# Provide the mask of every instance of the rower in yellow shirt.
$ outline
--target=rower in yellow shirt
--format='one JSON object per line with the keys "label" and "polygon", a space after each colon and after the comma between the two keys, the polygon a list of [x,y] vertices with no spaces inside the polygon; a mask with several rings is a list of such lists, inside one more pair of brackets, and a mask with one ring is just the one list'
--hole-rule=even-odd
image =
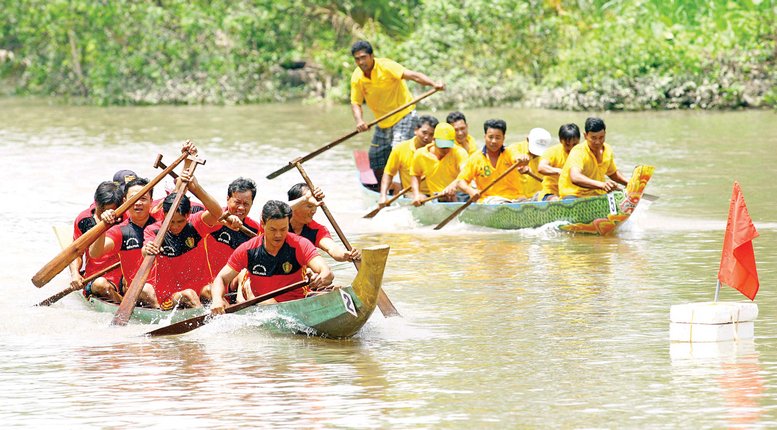
{"label": "rower in yellow shirt", "polygon": [[[424,115],[419,117],[415,127],[415,135],[413,139],[407,140],[395,146],[392,150],[384,170],[380,188],[380,194],[378,205],[382,207],[386,204],[388,191],[392,184],[393,178],[398,172],[402,188],[411,186],[412,166],[414,155],[416,150],[432,143],[433,144],[435,128],[439,122],[435,117],[428,115]],[[429,192],[426,180],[420,181],[420,192],[427,195]]]}
{"label": "rower in yellow shirt", "polygon": [[560,174],[572,148],[580,142],[580,132],[578,126],[573,123],[561,125],[558,134],[560,143],[553,146],[543,153],[539,162],[538,171],[543,177],[542,190],[538,195],[536,200],[541,201],[553,201],[559,199],[558,179]]}
{"label": "rower in yellow shirt", "polygon": [[617,170],[612,149],[605,141],[606,127],[602,118],[590,117],[585,121],[584,132],[585,143],[576,146],[572,149],[559,177],[559,194],[562,199],[568,198],[585,197],[600,195],[618,189],[618,184],[627,185],[628,180]]}
{"label": "rower in yellow shirt", "polygon": [[455,132],[452,126],[446,123],[439,123],[435,129],[434,138],[435,142],[417,150],[414,155],[412,169],[411,183],[413,191],[413,205],[419,206],[424,197],[420,190],[419,178],[424,175],[431,194],[442,193],[446,195],[438,201],[456,201],[455,189],[449,190],[445,187],[455,181],[463,165],[467,159],[467,154],[465,150],[454,143],[455,137]]}
{"label": "rower in yellow shirt", "polygon": [[455,140],[456,144],[462,147],[470,155],[478,150],[477,144],[474,139],[469,133],[466,118],[463,113],[456,111],[447,114],[446,122],[454,127],[455,133]]}
{"label": "rower in yellow shirt", "polygon": [[542,188],[542,177],[539,173],[538,168],[540,158],[546,150],[552,146],[552,139],[550,133],[546,130],[542,128],[532,128],[524,141],[514,144],[509,147],[516,153],[528,155],[530,162],[525,166],[518,167],[518,171],[522,174],[521,179],[522,184],[521,186],[526,196],[530,198],[539,193]]}
{"label": "rower in yellow shirt", "polygon": [[464,192],[481,203],[501,203],[524,200],[527,196],[522,188],[521,175],[517,170],[511,172],[482,194],[477,190],[469,186],[474,179],[478,190],[483,189],[515,163],[528,163],[529,159],[527,155],[515,153],[514,149],[506,148],[504,144],[507,126],[505,121],[500,119],[491,119],[484,122],[485,142],[483,150],[470,155],[464,167],[454,183],[450,184],[445,191],[446,195],[458,189]]}

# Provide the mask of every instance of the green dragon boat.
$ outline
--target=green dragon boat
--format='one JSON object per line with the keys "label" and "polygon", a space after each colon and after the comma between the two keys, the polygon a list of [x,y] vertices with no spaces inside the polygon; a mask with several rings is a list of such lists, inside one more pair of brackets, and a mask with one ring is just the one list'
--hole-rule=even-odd
{"label": "green dragon boat", "polygon": [[[331,338],[348,338],[356,334],[367,321],[376,307],[389,251],[389,245],[380,245],[362,249],[362,262],[359,270],[351,285],[346,287],[337,287],[327,292],[311,295],[301,299],[266,305],[259,303],[234,313],[240,315],[255,315],[260,322],[259,326],[280,333],[301,333]],[[200,309],[175,309],[167,311],[136,306],[130,318],[133,322],[147,324],[172,324],[202,315],[207,311]],[[79,292],[87,307],[95,311],[115,314],[120,304],[94,296],[87,297]],[[62,247],[67,246],[72,240],[72,234],[69,226],[55,225],[54,230]]]}
{"label": "green dragon boat", "polygon": [[[259,304],[235,312],[236,315],[252,315],[260,327],[278,333],[295,333],[339,339],[348,338],[356,334],[367,321],[375,309],[389,251],[389,245],[381,245],[363,249],[361,267],[350,286],[337,288],[301,299],[266,305]],[[176,309],[169,311],[139,307],[135,307],[130,319],[135,322],[149,324],[171,324],[205,314],[203,309]],[[92,296],[84,299],[88,307],[96,311],[116,314],[119,304]]]}
{"label": "green dragon boat", "polygon": [[[497,229],[514,229],[535,228],[557,222],[557,228],[563,231],[604,236],[613,233],[617,227],[629,218],[642,198],[645,187],[653,175],[654,167],[646,164],[635,167],[626,189],[597,196],[577,199],[537,202],[536,201],[500,204],[470,204],[457,218],[460,222]],[[464,204],[459,202],[443,203],[438,202],[428,203],[418,207],[412,206],[412,200],[404,197],[397,200],[400,205],[405,205],[420,224],[427,225],[438,224]],[[365,166],[366,155],[356,150],[354,154],[359,171],[362,188],[370,201],[377,202],[379,194],[376,190],[376,182],[368,164]]]}

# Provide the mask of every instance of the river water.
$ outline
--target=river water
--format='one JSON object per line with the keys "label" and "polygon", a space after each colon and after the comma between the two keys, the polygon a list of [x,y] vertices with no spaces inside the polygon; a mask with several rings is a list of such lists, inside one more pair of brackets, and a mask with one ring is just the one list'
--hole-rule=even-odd
{"label": "river water", "polygon": [[[657,166],[646,191],[660,196],[657,202],[645,202],[614,237],[564,235],[550,228],[521,231],[498,231],[452,223],[439,232],[416,224],[404,209],[386,209],[372,221],[360,218],[369,208],[357,184],[351,152],[366,147],[369,135],[357,136],[305,164],[309,176],[327,195],[327,203],[351,241],[357,247],[384,243],[392,246],[383,286],[404,318],[383,319],[378,310],[356,338],[344,342],[257,331],[249,317],[228,316],[186,335],[173,338],[145,338],[146,326],[108,327],[111,315],[92,313],[73,295],[46,309],[31,306],[67,286],[64,273],[39,290],[29,278],[59,251],[50,226],[68,223],[89,204],[96,185],[124,167],[146,176],[156,175],[151,166],[158,152],[173,160],[182,141],[191,138],[208,162],[196,171],[202,185],[220,200],[225,198],[227,184],[238,175],[255,178],[259,188],[254,218],[265,199],[285,199],[285,191],[301,178],[292,171],[270,182],[264,177],[290,160],[349,132],[353,126],[349,108],[290,104],[225,107],[68,107],[41,100],[0,99],[0,180],[4,223],[0,269],[0,421],[3,427],[116,428],[333,428],[500,428],[513,427],[610,428],[774,428],[777,424],[777,218],[775,171],[777,160],[777,116],[772,112],[728,112],[604,113],[610,142],[622,172],[642,163]],[[669,306],[712,299],[733,180],[739,181],[760,235],[754,243],[761,283],[755,341],[692,346],[668,341]],[[508,141],[519,141],[534,126],[556,131],[565,122],[583,123],[587,114],[536,110],[482,109],[467,111],[473,135],[482,143],[481,122],[492,117],[508,121]],[[337,278],[346,283],[355,273],[348,265],[334,264]],[[721,300],[747,300],[734,290],[724,287]]]}

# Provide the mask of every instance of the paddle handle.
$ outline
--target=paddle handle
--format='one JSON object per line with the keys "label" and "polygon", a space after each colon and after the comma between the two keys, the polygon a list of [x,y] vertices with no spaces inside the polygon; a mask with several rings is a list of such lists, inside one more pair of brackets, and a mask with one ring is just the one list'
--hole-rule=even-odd
{"label": "paddle handle", "polygon": [[[112,320],[111,325],[126,325],[135,307],[137,300],[148,277],[151,267],[154,263],[156,256],[155,254],[145,256],[132,282]],[[162,244],[172,219],[185,193],[188,183],[183,181],[175,188],[176,196],[168,212],[165,217],[154,241],[158,248]],[[203,160],[192,158],[187,159],[192,162],[188,169],[189,175],[192,176],[197,165],[204,164]]]}
{"label": "paddle handle", "polygon": [[[212,318],[211,314],[206,314],[192,318],[145,333],[149,336],[158,336],[184,334],[204,325],[208,323]],[[277,289],[241,303],[226,307],[224,313],[233,313],[294,290],[302,287],[308,284],[309,280],[304,280],[299,282]]]}
{"label": "paddle handle", "polygon": [[[273,179],[290,170],[294,167],[294,162],[302,163],[315,157],[359,133],[358,129],[347,134],[325,145],[302,157],[296,159],[296,160],[268,175],[266,179]],[[367,127],[370,128],[376,124],[403,110],[412,105],[416,104],[426,98],[437,92],[437,89],[431,89],[417,98],[397,108],[367,124]]]}
{"label": "paddle handle", "polygon": [[[461,206],[444,220],[435,227],[434,230],[439,230],[457,216],[465,209],[475,201],[474,196],[470,196],[470,198]],[[519,167],[520,163],[515,163],[501,174],[485,187],[478,192],[477,196],[481,195],[506,176],[518,167]]]}
{"label": "paddle handle", "polygon": [[[386,317],[397,316],[401,316],[382,288],[380,288],[378,295],[377,304],[382,313]],[[353,249],[350,243],[330,212],[323,201],[321,201],[321,207],[341,241],[349,252]],[[299,159],[293,161],[293,165],[297,168],[311,192],[316,188],[315,187],[303,168]],[[358,272],[360,268],[360,262],[355,259],[353,262]]]}
{"label": "paddle handle", "polygon": [[[39,288],[45,285],[73,261],[80,256],[84,254],[90,245],[102,235],[110,226],[101,220],[93,227],[73,242],[39,270],[31,279],[32,283]],[[184,153],[169,166],[131,198],[128,199],[114,211],[117,218],[134,205],[134,203],[154,187],[158,183],[181,162],[189,155]]]}
{"label": "paddle handle", "polygon": [[102,269],[86,278],[82,280],[81,286],[76,287],[72,286],[65,289],[40,302],[35,306],[49,306],[54,303],[73,292],[78,291],[84,288],[84,286],[101,276],[111,271],[120,267],[120,262],[116,262],[110,266]]}

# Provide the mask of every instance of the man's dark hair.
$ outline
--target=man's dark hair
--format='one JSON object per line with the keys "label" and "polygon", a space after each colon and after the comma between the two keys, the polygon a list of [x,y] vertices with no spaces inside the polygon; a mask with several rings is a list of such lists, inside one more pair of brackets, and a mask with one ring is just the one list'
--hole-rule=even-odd
{"label": "man's dark hair", "polygon": [[292,210],[290,206],[286,203],[281,201],[275,200],[268,200],[263,207],[261,216],[262,222],[266,224],[269,220],[278,219],[290,219],[292,215]]}
{"label": "man's dark hair", "polygon": [[373,49],[370,43],[366,41],[363,40],[359,40],[352,45],[351,51],[351,55],[354,56],[357,52],[361,51],[365,51],[368,54],[373,54]]}
{"label": "man's dark hair", "polygon": [[119,185],[112,181],[104,181],[99,184],[94,194],[94,201],[96,206],[101,208],[114,203],[117,207],[122,204],[123,195]]}
{"label": "man's dark hair", "polygon": [[507,134],[506,133],[507,126],[505,121],[500,119],[489,119],[484,122],[484,132],[485,134],[489,128],[502,130],[503,134]]}
{"label": "man's dark hair", "polygon": [[[191,203],[189,199],[186,195],[183,195],[178,207],[177,212],[185,216],[191,214]],[[165,214],[169,212],[176,197],[177,193],[173,192],[164,199],[162,207]]]}
{"label": "man's dark hair", "polygon": [[606,129],[605,123],[601,118],[595,117],[590,117],[586,119],[584,129],[585,127],[585,133],[594,132],[598,132]]}
{"label": "man's dark hair", "polygon": [[573,123],[563,124],[559,129],[558,134],[559,140],[567,141],[575,138],[580,139],[581,135],[580,136],[580,131],[577,125]]}
{"label": "man's dark hair", "polygon": [[241,192],[250,191],[252,195],[252,200],[256,198],[257,191],[255,182],[252,179],[240,177],[230,183],[228,187],[228,197],[232,197],[235,192]]}
{"label": "man's dark hair", "polygon": [[294,185],[289,189],[287,193],[289,202],[295,200],[303,196],[309,189],[306,183],[299,183]]}
{"label": "man's dark hair", "polygon": [[462,120],[466,123],[467,123],[465,115],[461,112],[457,111],[452,111],[454,112],[449,113],[446,119],[447,123],[452,125],[453,123],[457,121]]}
{"label": "man's dark hair", "polygon": [[[138,186],[138,185],[142,187],[146,186],[149,182],[150,181],[146,178],[135,178],[125,184],[124,189],[124,195],[127,195],[127,191],[132,187],[134,186]],[[153,198],[153,188],[154,187],[150,188],[148,192],[149,196]]]}
{"label": "man's dark hair", "polygon": [[423,115],[417,118],[415,129],[416,128],[417,129],[422,127],[425,124],[429,124],[433,130],[436,126],[437,126],[439,122],[434,116],[428,115]]}

